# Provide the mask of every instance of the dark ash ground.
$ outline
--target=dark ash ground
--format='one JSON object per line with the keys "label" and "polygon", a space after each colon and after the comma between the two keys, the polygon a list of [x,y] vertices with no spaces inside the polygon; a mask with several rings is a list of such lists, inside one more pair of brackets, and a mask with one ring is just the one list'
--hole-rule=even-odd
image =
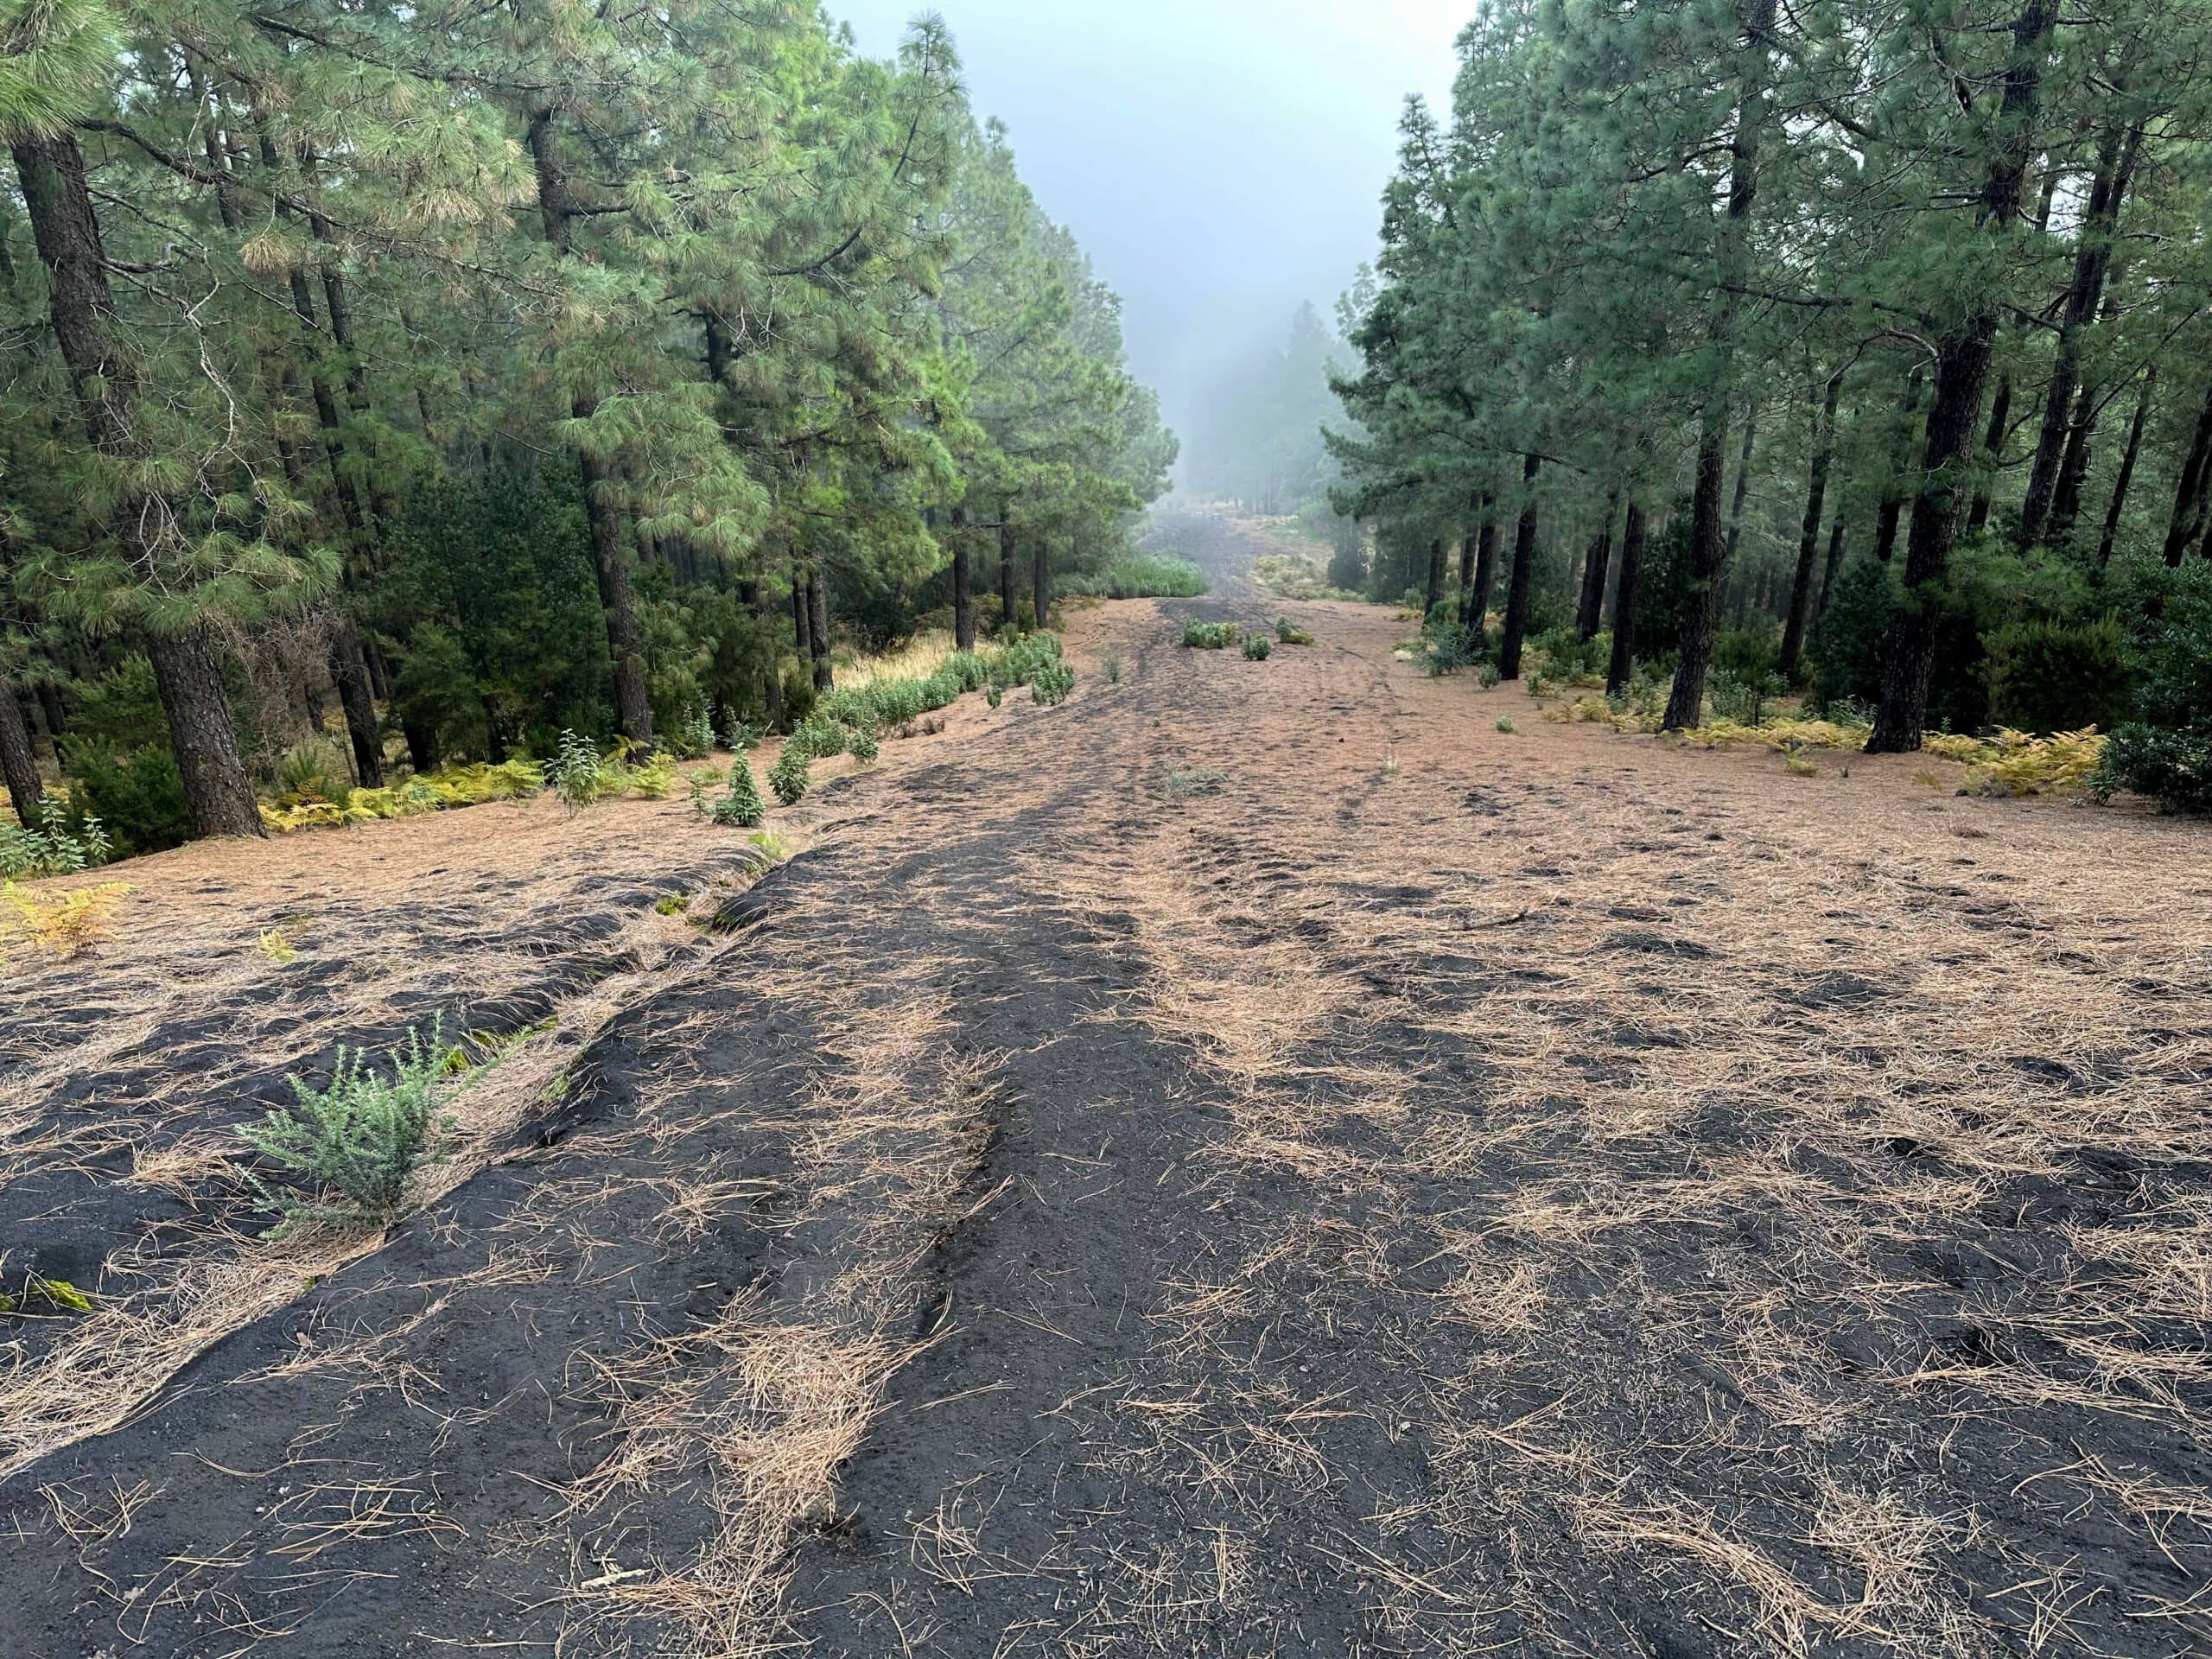
{"label": "dark ash ground", "polygon": [[[2052,804],[1956,801],[1878,764],[1807,781],[1769,757],[1697,753],[1541,720],[1522,691],[1425,680],[1391,655],[1399,625],[1371,607],[1266,603],[1243,582],[1245,532],[1197,517],[1173,526],[1221,575],[1209,600],[1078,614],[1079,694],[1061,709],[976,708],[809,802],[811,850],[757,884],[729,848],[694,842],[586,893],[510,895],[543,946],[481,1024],[559,1023],[472,1112],[470,1151],[422,1214],[314,1271],[248,1237],[234,1180],[131,1185],[132,1160],[228,1124],[335,1037],[340,989],[281,980],[291,1024],[230,1040],[242,1003],[57,1068],[71,1004],[130,987],[54,978],[0,1014],[0,1064],[16,1092],[0,1247],[65,1265],[141,1322],[22,1324],[0,1388],[13,1655],[1068,1656],[2177,1655],[2212,1651],[2211,1373],[2211,874],[2201,830]],[[1283,609],[1320,639],[1261,664],[1171,645],[1183,613],[1264,622]],[[425,968],[345,1030],[372,1035],[467,988]],[[675,887],[741,919],[732,936],[658,927],[651,899]],[[232,1319],[165,1370],[143,1358],[194,1319]],[[87,1408],[69,1380],[114,1387],[125,1410]],[[91,1159],[105,1113],[140,1128]]]}

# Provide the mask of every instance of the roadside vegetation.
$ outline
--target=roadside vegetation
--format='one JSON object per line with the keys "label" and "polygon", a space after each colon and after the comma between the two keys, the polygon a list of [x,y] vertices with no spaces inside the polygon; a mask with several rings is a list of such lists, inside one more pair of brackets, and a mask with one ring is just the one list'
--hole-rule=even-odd
{"label": "roadside vegetation", "polygon": [[277,17],[232,0],[180,9],[73,0],[14,17],[0,67],[0,327],[12,355],[0,422],[0,782],[12,807],[0,865],[23,874],[162,849],[201,835],[246,836],[406,816],[557,790],[568,799],[664,791],[672,760],[697,760],[741,731],[793,734],[836,690],[840,664],[942,631],[962,653],[1050,627],[1057,594],[1199,593],[1196,571],[1136,547],[1142,506],[1162,491],[1177,446],[1124,359],[1117,300],[1022,181],[1007,133],[969,108],[950,34],[925,18],[888,59],[862,56],[815,8],[584,13],[557,24],[319,6]]}

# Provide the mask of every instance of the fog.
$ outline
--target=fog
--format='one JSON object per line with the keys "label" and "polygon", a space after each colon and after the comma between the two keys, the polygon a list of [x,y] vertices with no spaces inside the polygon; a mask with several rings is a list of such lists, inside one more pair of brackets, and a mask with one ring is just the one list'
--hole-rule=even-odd
{"label": "fog", "polygon": [[[1190,430],[1195,398],[1215,365],[1262,338],[1281,335],[1302,299],[1327,310],[1376,245],[1381,192],[1395,161],[1397,121],[1406,93],[1418,91],[1440,102],[1450,87],[1453,41],[1478,3],[1474,0],[944,0],[938,6],[957,36],[976,111],[1007,121],[1026,176],[1050,213],[1072,228],[1127,304],[1127,332],[1135,371],[1161,391],[1172,424]],[[918,9],[911,0],[829,0],[829,10],[850,21],[864,51],[887,54]]]}

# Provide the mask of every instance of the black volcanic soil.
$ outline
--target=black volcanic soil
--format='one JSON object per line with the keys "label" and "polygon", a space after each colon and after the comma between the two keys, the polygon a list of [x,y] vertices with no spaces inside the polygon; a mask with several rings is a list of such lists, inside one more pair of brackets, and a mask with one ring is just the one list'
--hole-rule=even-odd
{"label": "black volcanic soil", "polygon": [[[963,703],[943,735],[897,743],[776,826],[805,850],[772,874],[671,802],[580,815],[501,807],[264,849],[197,849],[140,868],[124,937],[83,965],[0,981],[0,1249],[96,1292],[97,1311],[0,1325],[0,1529],[10,1540],[5,1655],[2179,1655],[2212,1650],[2212,861],[2202,828],[2056,803],[1959,799],[1884,761],[1792,777],[1773,754],[1710,753],[1544,720],[1522,690],[1421,677],[1384,609],[1269,601],[1245,582],[1250,532],[1197,513],[1164,522],[1217,575],[1205,601],[1109,605],[1070,619],[1079,690],[1063,708]],[[343,1041],[382,1041],[431,1010],[528,1039],[462,1097],[460,1149],[384,1238],[260,1242],[223,1135]],[[1318,636],[1262,664],[1173,645],[1184,613],[1263,625],[1282,612]],[[276,911],[315,908],[289,966],[255,949]],[[720,930],[654,912],[675,892]]]}

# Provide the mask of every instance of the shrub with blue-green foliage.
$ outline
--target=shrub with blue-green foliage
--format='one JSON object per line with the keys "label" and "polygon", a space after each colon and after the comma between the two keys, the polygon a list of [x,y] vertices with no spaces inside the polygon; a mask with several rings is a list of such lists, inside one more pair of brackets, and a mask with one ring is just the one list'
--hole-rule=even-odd
{"label": "shrub with blue-green foliage", "polygon": [[241,1127],[240,1135],[271,1165],[308,1179],[321,1191],[311,1195],[271,1187],[257,1175],[251,1179],[264,1205],[283,1216],[284,1228],[301,1222],[349,1223],[387,1217],[399,1208],[410,1175],[430,1155],[441,1085],[453,1068],[453,1056],[444,1042],[442,1020],[434,1020],[427,1034],[414,1029],[390,1054],[390,1079],[369,1071],[363,1052],[340,1047],[331,1083],[319,1090],[291,1077],[294,1098],[288,1109],[268,1111],[260,1122]]}
{"label": "shrub with blue-green foliage", "polygon": [[770,786],[779,802],[787,808],[797,805],[807,793],[810,780],[809,769],[812,757],[804,745],[794,741],[786,743],[769,774]]}

